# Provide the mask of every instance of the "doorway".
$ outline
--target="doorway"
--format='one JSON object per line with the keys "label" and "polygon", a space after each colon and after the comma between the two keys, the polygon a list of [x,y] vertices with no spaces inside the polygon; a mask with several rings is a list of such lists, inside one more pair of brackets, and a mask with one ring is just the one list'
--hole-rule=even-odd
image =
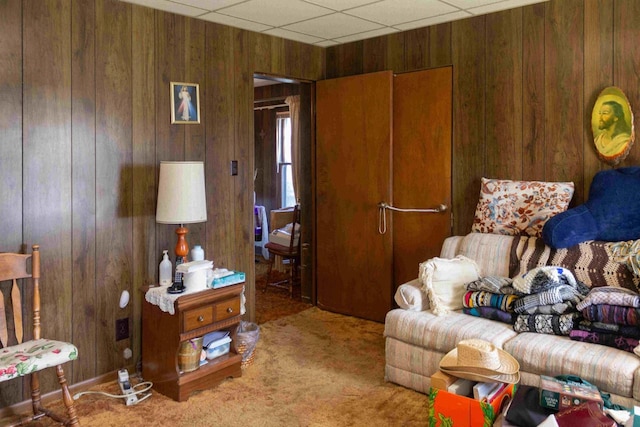
{"label": "doorway", "polygon": [[[254,208],[256,300],[256,318],[258,323],[288,314],[290,309],[296,312],[315,304],[315,292],[312,282],[312,233],[313,209],[311,196],[314,129],[313,121],[314,83],[277,76],[261,74],[254,74]],[[294,288],[294,297],[290,299],[288,291],[270,286],[263,292],[269,260],[269,253],[264,246],[268,241],[271,232],[287,223],[288,209],[297,203],[300,207],[300,221],[301,259],[299,271],[300,285]],[[289,265],[276,258],[272,279],[283,279],[288,273]],[[298,136],[298,143],[292,141],[294,131]],[[292,106],[297,101],[298,107]]]}

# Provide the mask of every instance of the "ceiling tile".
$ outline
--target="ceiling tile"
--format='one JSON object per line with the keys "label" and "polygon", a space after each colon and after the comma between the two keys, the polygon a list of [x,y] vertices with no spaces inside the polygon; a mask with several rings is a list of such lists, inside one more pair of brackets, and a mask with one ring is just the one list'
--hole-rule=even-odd
{"label": "ceiling tile", "polygon": [[181,15],[189,16],[194,17],[206,12],[206,10],[201,9],[169,1],[163,0],[123,0],[123,1],[164,11]]}
{"label": "ceiling tile", "polygon": [[267,34],[292,40],[298,41],[309,44],[313,44],[318,42],[323,41],[323,39],[309,35],[295,32],[287,30],[280,28],[275,28],[270,30],[264,31],[265,34]]}
{"label": "ceiling tile", "polygon": [[216,12],[213,12],[199,16],[199,18],[209,21],[234,27],[248,30],[252,31],[261,32],[270,29],[272,27],[258,23],[244,20],[229,16],[220,14]]}
{"label": "ceiling tile", "polygon": [[379,2],[348,10],[344,13],[387,25],[393,25],[453,12],[458,10],[454,7],[436,0],[384,0]]}
{"label": "ceiling tile", "polygon": [[298,0],[249,0],[249,1],[218,10],[219,13],[230,15],[235,17],[273,26],[281,26],[294,23],[332,13],[333,11],[325,8]]}
{"label": "ceiling tile", "polygon": [[209,11],[213,11],[220,8],[230,6],[234,4],[240,3],[247,0],[172,0],[176,3],[180,3],[191,6],[200,8]]}
{"label": "ceiling tile", "polygon": [[334,14],[325,16],[294,24],[283,27],[286,29],[312,35],[320,38],[331,39],[381,28],[383,26],[354,17],[338,13]]}
{"label": "ceiling tile", "polygon": [[463,11],[460,11],[442,15],[440,15],[435,17],[409,22],[402,24],[394,25],[394,27],[400,30],[407,30],[435,25],[440,24],[445,22],[449,22],[461,19],[472,17],[473,15],[467,12]]}
{"label": "ceiling tile", "polygon": [[508,0],[443,0],[454,6],[458,7],[462,9],[466,9],[497,3],[503,3]]}
{"label": "ceiling tile", "polygon": [[[489,14],[489,13],[525,6],[537,3],[541,3],[540,0],[511,0],[504,2],[496,3],[484,6],[473,8],[469,8],[468,11],[475,15]],[[549,0],[544,0],[543,2]]]}
{"label": "ceiling tile", "polygon": [[336,11],[340,11],[360,6],[367,4],[373,3],[380,0],[302,0],[304,1],[335,10]]}
{"label": "ceiling tile", "polygon": [[326,41],[319,42],[314,45],[316,45],[322,47],[326,47],[338,45],[339,43],[332,40],[324,40]]}
{"label": "ceiling tile", "polygon": [[355,34],[343,37],[337,38],[335,40],[340,43],[344,43],[371,38],[398,32],[400,31],[390,27],[383,27],[383,28],[376,30]]}

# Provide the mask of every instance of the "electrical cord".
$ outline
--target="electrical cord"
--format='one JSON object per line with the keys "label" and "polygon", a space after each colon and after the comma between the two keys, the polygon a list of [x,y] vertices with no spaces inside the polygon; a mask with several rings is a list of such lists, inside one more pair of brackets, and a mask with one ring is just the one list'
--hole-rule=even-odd
{"label": "electrical cord", "polygon": [[[78,393],[72,396],[74,400],[78,400],[82,396],[86,394],[98,394],[113,398],[127,398],[131,394],[137,395],[146,392],[152,388],[153,384],[152,382],[146,381],[132,386],[133,392],[128,394],[117,395],[99,391],[91,391],[91,390]],[[138,398],[138,403],[146,399],[152,395],[150,391],[149,393],[143,396]],[[136,390],[138,387],[146,385],[144,389],[140,390]]]}

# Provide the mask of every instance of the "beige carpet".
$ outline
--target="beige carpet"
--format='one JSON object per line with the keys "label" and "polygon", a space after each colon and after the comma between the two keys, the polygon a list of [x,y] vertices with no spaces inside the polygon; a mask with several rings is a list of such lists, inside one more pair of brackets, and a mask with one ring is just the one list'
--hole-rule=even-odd
{"label": "beige carpet", "polygon": [[[242,378],[230,379],[212,389],[193,393],[187,402],[178,403],[158,393],[136,406],[128,407],[121,401],[93,394],[80,397],[77,406],[82,426],[264,426],[421,426],[428,425],[426,396],[384,381],[384,352],[383,325],[377,323],[331,313],[314,308],[263,324],[254,363],[244,370]],[[119,391],[114,381],[99,388],[115,394]]]}

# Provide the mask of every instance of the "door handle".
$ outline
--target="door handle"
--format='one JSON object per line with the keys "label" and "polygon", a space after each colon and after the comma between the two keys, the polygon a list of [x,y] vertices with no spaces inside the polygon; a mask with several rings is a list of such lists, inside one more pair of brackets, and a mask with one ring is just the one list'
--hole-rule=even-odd
{"label": "door handle", "polygon": [[385,234],[387,229],[386,222],[386,209],[398,212],[406,212],[429,213],[439,213],[447,211],[448,206],[444,204],[441,204],[434,208],[401,208],[395,207],[383,201],[378,204],[379,210],[379,225],[378,230],[379,234]]}

